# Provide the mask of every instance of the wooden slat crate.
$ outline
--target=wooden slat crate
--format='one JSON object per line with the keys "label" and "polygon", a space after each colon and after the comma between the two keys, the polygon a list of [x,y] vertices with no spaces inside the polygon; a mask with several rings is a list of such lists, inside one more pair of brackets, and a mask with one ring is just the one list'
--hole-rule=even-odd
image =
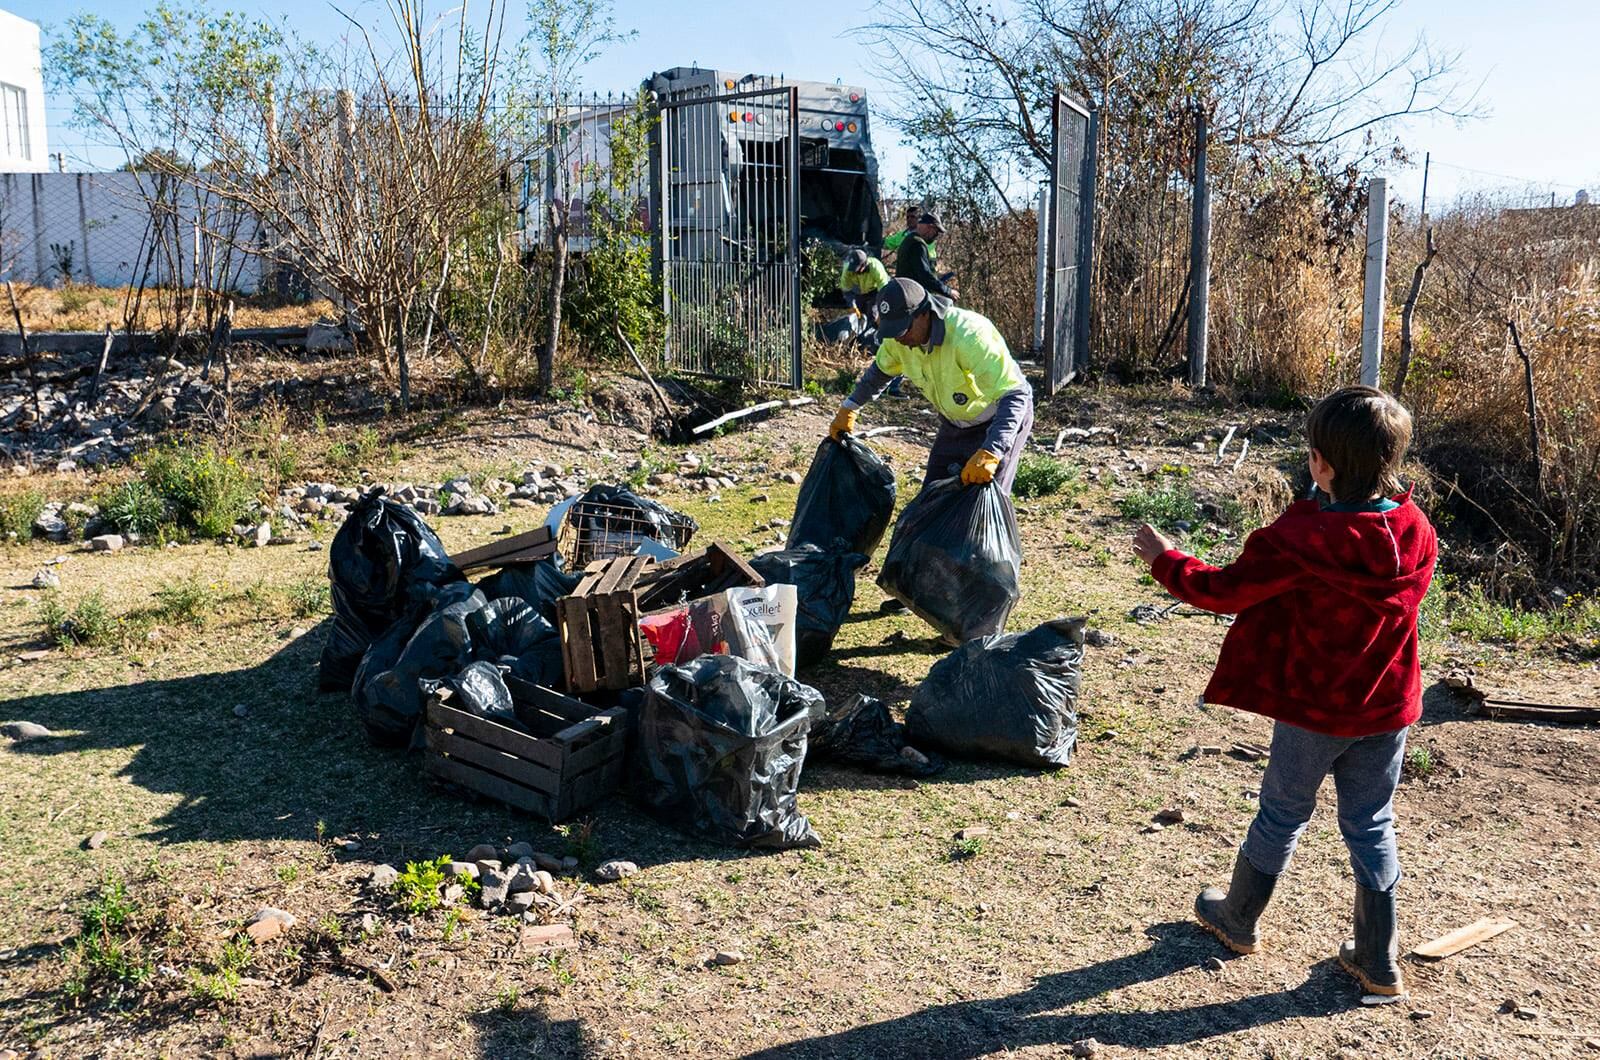
{"label": "wooden slat crate", "polygon": [[574,693],[621,690],[643,684],[645,677],[641,635],[638,626],[640,607],[635,587],[641,575],[654,562],[643,555],[597,561],[589,565],[573,593],[556,601],[557,627],[561,640],[567,691]]}
{"label": "wooden slat crate", "polygon": [[434,777],[557,823],[569,819],[619,788],[625,759],[628,715],[621,707],[597,713],[589,706],[553,691],[508,678],[521,720],[540,735],[530,734],[451,707],[447,698],[434,697],[427,705],[423,770]]}
{"label": "wooden slat crate", "polygon": [[649,614],[734,587],[765,587],[765,580],[725,542],[713,542],[707,549],[680,557],[644,570],[636,583],[640,613]]}

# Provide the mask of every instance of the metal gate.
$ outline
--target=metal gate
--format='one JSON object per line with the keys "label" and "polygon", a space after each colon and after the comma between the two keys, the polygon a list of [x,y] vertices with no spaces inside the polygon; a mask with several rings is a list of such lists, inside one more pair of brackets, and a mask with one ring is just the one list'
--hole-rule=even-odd
{"label": "metal gate", "polygon": [[663,307],[667,323],[665,359],[676,370],[726,379],[801,387],[801,336],[798,96],[796,87],[773,87],[721,94],[679,94],[661,99],[658,159]]}
{"label": "metal gate", "polygon": [[1051,395],[1088,369],[1098,114],[1058,91],[1052,101],[1053,144],[1047,204],[1046,249],[1042,256],[1046,267],[1044,336],[1047,392]]}

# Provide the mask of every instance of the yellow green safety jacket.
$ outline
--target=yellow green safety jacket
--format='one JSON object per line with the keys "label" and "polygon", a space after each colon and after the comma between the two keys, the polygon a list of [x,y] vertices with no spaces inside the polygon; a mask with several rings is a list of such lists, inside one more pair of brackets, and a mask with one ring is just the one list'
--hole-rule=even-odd
{"label": "yellow green safety jacket", "polygon": [[887,376],[903,375],[918,387],[944,419],[958,426],[968,426],[991,419],[995,405],[1003,395],[1026,385],[1022,371],[1009,352],[1006,342],[991,321],[976,312],[951,306],[944,309],[942,318],[935,316],[930,347],[909,347],[894,339],[886,339],[880,344],[874,364]]}
{"label": "yellow green safety jacket", "polygon": [[879,396],[895,375],[909,378],[933,405],[949,428],[962,429],[986,424],[984,448],[1002,458],[1019,443],[1019,433],[1032,407],[1032,390],[997,329],[989,319],[971,310],[959,309],[935,296],[932,302],[934,314],[928,347],[910,347],[895,339],[883,339],[873,360],[844,404],[845,408],[859,408]]}
{"label": "yellow green safety jacket", "polygon": [[872,294],[885,286],[891,281],[885,266],[876,258],[869,257],[866,271],[859,273],[853,272],[846,266],[841,271],[838,283],[839,289],[849,294]]}

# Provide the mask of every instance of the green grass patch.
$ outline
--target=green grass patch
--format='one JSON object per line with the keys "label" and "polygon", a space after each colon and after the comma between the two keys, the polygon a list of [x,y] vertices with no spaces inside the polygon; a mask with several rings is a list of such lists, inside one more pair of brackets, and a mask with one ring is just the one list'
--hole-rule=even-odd
{"label": "green grass patch", "polygon": [[292,583],[286,591],[291,611],[295,617],[313,617],[329,613],[331,609],[331,594],[329,582],[323,577],[308,577]]}
{"label": "green grass patch", "polygon": [[32,539],[34,524],[42,513],[46,499],[39,490],[30,489],[0,497],[0,540],[7,541],[15,540],[24,543]]}
{"label": "green grass patch", "polygon": [[154,593],[156,606],[153,610],[153,617],[168,622],[202,626],[223,601],[217,585],[207,583],[196,576],[192,575],[182,580],[162,583]]}
{"label": "green grass patch", "polygon": [[1118,502],[1120,514],[1126,519],[1152,525],[1164,530],[1179,530],[1179,523],[1193,525],[1200,520],[1200,506],[1193,487],[1184,481],[1176,481],[1153,489],[1142,487],[1137,488]]}
{"label": "green grass patch", "polygon": [[79,935],[68,943],[63,952],[68,971],[63,991],[70,1000],[80,1003],[96,995],[105,995],[105,999],[115,1001],[150,982],[153,965],[140,938],[140,930],[143,911],[131,897],[124,881],[110,876],[91,898],[80,915]]}
{"label": "green grass patch", "polygon": [[1084,486],[1079,477],[1078,469],[1046,454],[1029,451],[1021,458],[1013,488],[1014,496],[1025,499],[1065,494],[1071,498],[1082,492]]}
{"label": "green grass patch", "polygon": [[151,450],[138,460],[141,481],[162,501],[164,509],[163,523],[170,522],[179,529],[203,538],[218,538],[227,534],[252,511],[257,494],[262,488],[262,480],[235,456],[208,442],[170,444]]}
{"label": "green grass patch", "polygon": [[47,638],[61,647],[85,646],[96,647],[112,644],[120,638],[121,626],[117,618],[113,616],[101,590],[95,590],[86,594],[69,607],[56,592],[47,593],[40,603],[40,618]]}

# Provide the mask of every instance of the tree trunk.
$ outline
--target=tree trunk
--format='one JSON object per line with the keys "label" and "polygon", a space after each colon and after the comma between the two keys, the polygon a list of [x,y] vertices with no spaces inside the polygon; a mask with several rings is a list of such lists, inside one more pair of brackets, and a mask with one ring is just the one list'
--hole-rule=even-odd
{"label": "tree trunk", "polygon": [[551,236],[552,261],[549,285],[549,308],[547,336],[538,358],[538,392],[548,394],[553,388],[554,360],[559,341],[568,249],[565,213],[553,201],[548,208]]}
{"label": "tree trunk", "polygon": [[1426,233],[1426,250],[1423,259],[1416,265],[1409,290],[1402,309],[1400,347],[1393,387],[1393,395],[1398,400],[1402,399],[1412,357],[1413,347],[1412,328],[1414,313],[1426,271],[1437,253],[1431,226]]}
{"label": "tree trunk", "polygon": [[400,401],[402,410],[409,411],[410,407],[409,374],[409,366],[406,345],[406,315],[403,307],[397,307],[394,330],[396,346],[399,380]]}
{"label": "tree trunk", "polygon": [[1517,355],[1522,361],[1524,368],[1525,396],[1529,428],[1529,441],[1533,464],[1535,495],[1541,504],[1544,498],[1540,436],[1534,374],[1530,355],[1524,350],[1515,319],[1507,319],[1507,326]]}

